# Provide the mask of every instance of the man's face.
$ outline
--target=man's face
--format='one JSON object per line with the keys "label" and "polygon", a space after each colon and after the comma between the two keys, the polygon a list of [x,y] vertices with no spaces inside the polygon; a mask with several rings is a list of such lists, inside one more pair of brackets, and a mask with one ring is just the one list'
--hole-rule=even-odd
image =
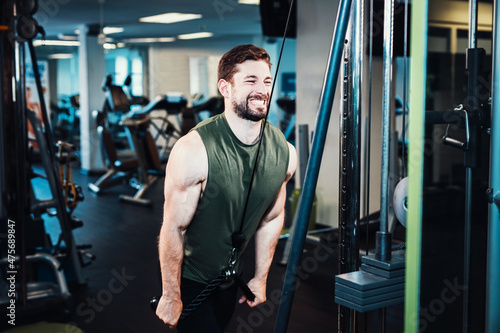
{"label": "man's face", "polygon": [[265,118],[268,106],[272,85],[272,79],[269,67],[267,63],[263,61],[255,61],[249,60],[237,65],[238,71],[233,77],[233,82],[231,85],[231,102],[235,111],[240,118],[253,121],[258,121]]}

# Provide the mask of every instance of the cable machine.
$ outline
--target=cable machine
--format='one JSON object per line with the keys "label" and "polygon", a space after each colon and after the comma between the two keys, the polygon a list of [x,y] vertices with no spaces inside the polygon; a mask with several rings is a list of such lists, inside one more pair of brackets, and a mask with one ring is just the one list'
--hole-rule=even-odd
{"label": "cable machine", "polygon": [[[344,81],[352,80],[351,88],[343,95],[347,110],[357,110],[351,113],[343,111],[341,125],[341,148],[340,152],[341,170],[341,177],[339,203],[340,210],[339,223],[339,262],[343,263],[346,258],[357,265],[352,265],[348,268],[341,266],[335,279],[335,302],[339,305],[338,332],[353,332],[357,330],[357,313],[379,310],[382,331],[385,331],[385,307],[403,302],[404,278],[405,267],[403,255],[393,255],[390,223],[393,219],[391,208],[391,174],[398,174],[390,160],[395,158],[394,149],[395,141],[391,139],[391,122],[393,106],[392,90],[393,68],[393,39],[394,1],[384,1],[383,58],[382,134],[380,211],[379,230],[376,234],[376,242],[375,253],[365,255],[359,258],[359,248],[348,253],[345,249],[353,248],[353,243],[357,244],[359,236],[358,225],[360,218],[360,208],[358,203],[360,194],[360,145],[359,130],[361,126],[360,118],[361,78],[361,58],[355,54],[362,54],[364,42],[359,36],[363,31],[363,19],[366,6],[361,0],[354,4],[354,11],[358,13],[353,21],[354,32],[352,37],[353,45],[359,45],[355,50],[353,46],[353,56],[344,59],[352,59],[352,69],[345,72]],[[373,21],[373,3],[370,2],[370,17]],[[369,161],[365,160],[365,170],[369,170]],[[369,227],[369,211],[367,210],[366,222]],[[369,195],[367,191],[365,201],[369,202]],[[370,46],[370,65],[372,57]],[[371,110],[371,98],[368,103]],[[366,123],[371,124],[370,117]],[[353,178],[348,178],[348,173]]]}
{"label": "cable machine", "polygon": [[[479,94],[479,79],[484,50],[478,49],[475,37],[477,26],[477,0],[470,0],[469,47],[467,51],[467,99],[465,105],[446,114],[449,119],[444,119],[443,112],[425,111],[427,58],[428,1],[413,1],[411,15],[411,48],[410,78],[408,151],[406,147],[405,123],[403,124],[402,147],[402,178],[408,174],[404,187],[408,184],[405,195],[407,236],[406,253],[393,252],[390,223],[390,202],[392,198],[389,177],[395,171],[390,169],[390,123],[391,119],[394,16],[394,0],[384,0],[383,91],[381,202],[380,209],[380,229],[376,236],[376,254],[359,257],[358,239],[359,235],[360,164],[359,160],[360,140],[361,70],[364,42],[362,38],[365,1],[357,0],[352,3],[352,16],[350,12],[351,2],[341,1],[320,105],[311,155],[307,168],[304,185],[297,212],[296,226],[276,324],[275,332],[285,332],[293,299],[293,285],[303,247],[312,200],[322,151],[322,137],[329,115],[324,109],[332,109],[328,98],[335,89],[336,65],[342,72],[340,128],[339,241],[339,274],[336,278],[336,301],[338,305],[338,332],[356,332],[356,313],[380,309],[382,331],[385,331],[385,307],[405,302],[405,332],[415,332],[419,329],[420,297],[424,141],[425,124],[449,123],[461,119],[467,139],[463,143],[445,134],[443,143],[464,151],[464,166],[466,170],[464,250],[464,266],[463,277],[465,285],[462,315],[463,332],[469,332],[469,288],[471,235],[472,169],[477,166],[481,144],[480,132],[489,128],[489,101]],[[499,331],[499,319],[493,313],[498,307],[499,268],[497,264],[499,248],[499,207],[498,174],[499,167],[498,159],[492,148],[491,154],[490,185],[488,196],[490,207],[486,317],[488,332]],[[407,47],[406,32],[408,21],[408,1],[405,1],[404,77],[403,123],[406,116],[406,57]],[[498,65],[498,5],[494,3],[494,68]],[[497,94],[493,90],[491,133],[493,142],[499,141],[495,129],[499,126],[496,111]],[[343,34],[349,15],[353,23],[347,34]],[[494,69],[493,87],[498,87],[498,75]],[[370,69],[369,96],[371,96],[371,43],[370,39]],[[338,54],[341,41],[343,43],[343,62]],[[373,4],[370,0],[370,20],[373,20]]]}
{"label": "cable machine", "polygon": [[[86,284],[83,267],[89,264],[95,257],[84,251],[91,245],[77,245],[73,236],[73,229],[83,226],[83,222],[74,217],[72,213],[83,196],[79,186],[73,183],[71,171],[72,155],[71,145],[61,142],[54,143],[37,63],[36,53],[32,41],[39,34],[43,35],[44,31],[34,18],[38,5],[37,0],[5,0],[0,4],[0,46],[1,60],[0,71],[2,72],[0,110],[0,232],[8,237],[1,239],[0,254],[0,265],[2,269],[2,279],[8,278],[7,283],[13,291],[0,296],[0,305],[15,305],[13,310],[21,319],[21,314],[46,309],[50,306],[63,305],[67,311],[70,304],[71,296],[66,281],[73,281],[77,284]],[[26,93],[25,59],[28,55],[31,59],[41,110],[40,117],[27,107]],[[28,147],[28,124],[33,128],[40,156],[41,164],[34,168],[32,156],[33,152]],[[51,197],[47,199],[38,199],[32,180],[38,177],[46,183]],[[45,229],[45,222],[56,223],[60,232],[57,240],[53,243]],[[54,217],[57,222],[49,218]]]}

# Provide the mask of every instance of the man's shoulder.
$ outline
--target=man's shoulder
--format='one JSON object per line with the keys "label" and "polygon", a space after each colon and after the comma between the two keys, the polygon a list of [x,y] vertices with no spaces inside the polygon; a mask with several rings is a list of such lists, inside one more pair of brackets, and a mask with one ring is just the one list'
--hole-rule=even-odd
{"label": "man's shoulder", "polygon": [[175,171],[175,174],[182,178],[193,180],[198,180],[202,181],[206,178],[207,170],[207,159],[205,147],[198,133],[193,130],[179,139],[174,146],[170,154],[168,161],[167,170],[170,166],[170,169]]}
{"label": "man's shoulder", "polygon": [[183,136],[177,141],[172,150],[172,153],[176,154],[181,153],[185,153],[188,155],[196,155],[199,153],[203,152],[205,148],[202,139],[197,131],[191,131]]}

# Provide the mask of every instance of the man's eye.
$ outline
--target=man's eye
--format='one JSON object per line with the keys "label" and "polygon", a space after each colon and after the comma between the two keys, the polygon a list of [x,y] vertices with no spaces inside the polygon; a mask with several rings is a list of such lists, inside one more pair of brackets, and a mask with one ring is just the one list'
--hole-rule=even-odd
{"label": "man's eye", "polygon": [[251,83],[252,84],[256,82],[255,80],[248,80],[244,81],[247,83]]}

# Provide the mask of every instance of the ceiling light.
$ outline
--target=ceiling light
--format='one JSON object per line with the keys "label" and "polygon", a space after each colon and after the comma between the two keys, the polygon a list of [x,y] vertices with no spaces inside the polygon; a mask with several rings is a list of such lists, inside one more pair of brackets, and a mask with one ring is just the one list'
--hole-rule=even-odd
{"label": "ceiling light", "polygon": [[173,37],[161,37],[159,38],[136,38],[124,39],[123,42],[130,43],[146,43],[165,42],[171,42],[175,41],[175,38]]}
{"label": "ceiling light", "polygon": [[73,58],[73,54],[65,53],[56,53],[58,54],[54,54],[48,55],[49,60],[50,59],[69,59]]}
{"label": "ceiling light", "polygon": [[239,5],[240,4],[253,5],[258,5],[260,4],[260,0],[238,0]]}
{"label": "ceiling light", "polygon": [[166,24],[184,21],[192,20],[201,18],[203,16],[200,14],[196,14],[176,13],[167,13],[163,14],[146,17],[140,18],[139,20],[140,22],[157,23],[162,23]]}
{"label": "ceiling light", "polygon": [[58,38],[61,40],[73,41],[77,41],[78,40],[78,36],[69,35],[59,34],[58,33]]}
{"label": "ceiling light", "polygon": [[192,39],[205,38],[212,37],[213,35],[213,33],[209,32],[199,32],[197,33],[186,34],[178,35],[177,38],[180,39],[185,39],[183,40]]}
{"label": "ceiling light", "polygon": [[103,46],[104,49],[116,49],[116,45],[111,43],[104,43]]}
{"label": "ceiling light", "polygon": [[124,28],[122,27],[104,27],[103,30],[103,32],[105,35],[117,33],[120,33],[124,31]]}
{"label": "ceiling light", "polygon": [[73,41],[53,40],[36,40],[32,42],[34,46],[44,46],[42,45],[49,46],[47,45],[54,46],[79,46],[81,42],[77,41]]}

